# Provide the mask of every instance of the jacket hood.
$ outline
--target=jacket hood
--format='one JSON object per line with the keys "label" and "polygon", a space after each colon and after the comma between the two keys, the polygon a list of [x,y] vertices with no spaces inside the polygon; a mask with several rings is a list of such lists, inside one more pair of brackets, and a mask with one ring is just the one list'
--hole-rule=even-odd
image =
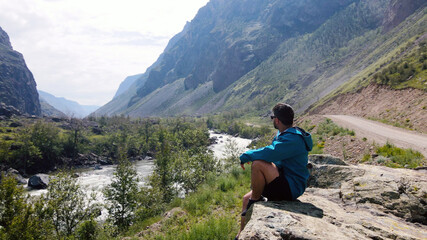
{"label": "jacket hood", "polygon": [[289,133],[299,135],[301,136],[306,146],[307,151],[311,151],[313,146],[313,143],[312,138],[310,133],[305,131],[304,129],[297,127],[291,127],[293,128],[289,128],[282,133],[282,134]]}

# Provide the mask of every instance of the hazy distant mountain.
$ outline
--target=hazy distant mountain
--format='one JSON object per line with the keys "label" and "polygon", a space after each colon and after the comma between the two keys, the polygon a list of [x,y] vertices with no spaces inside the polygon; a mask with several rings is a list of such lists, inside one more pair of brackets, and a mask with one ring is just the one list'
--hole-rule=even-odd
{"label": "hazy distant mountain", "polygon": [[124,81],[120,84],[119,88],[116,93],[113,99],[117,97],[128,90],[136,80],[142,76],[144,74],[139,74],[135,75],[126,77]]}
{"label": "hazy distant mountain", "polygon": [[41,115],[41,109],[36,88],[36,83],[31,72],[27,67],[24,59],[21,53],[14,51],[7,34],[0,26],[0,102],[14,107],[22,113],[25,113],[33,115]]}
{"label": "hazy distant mountain", "polygon": [[99,108],[99,106],[83,105],[71,100],[68,100],[62,97],[57,97],[53,95],[43,91],[39,90],[40,99],[44,100],[49,104],[58,110],[70,117],[73,117],[82,118],[87,116],[94,111]]}
{"label": "hazy distant mountain", "polygon": [[141,77],[136,80],[125,96],[115,98],[95,113],[99,115],[162,116],[189,114],[193,115],[237,109],[244,111],[264,111],[279,101],[285,101],[294,105],[297,110],[301,111],[366,69],[380,69],[388,57],[414,38],[426,33],[426,2],[422,0],[311,0],[211,0],[205,7],[201,8],[195,18],[188,24],[183,32],[175,36],[156,63]]}
{"label": "hazy distant mountain", "polygon": [[65,118],[69,117],[67,115],[50,105],[47,101],[42,98],[39,98],[42,112],[43,117],[44,116],[51,117]]}

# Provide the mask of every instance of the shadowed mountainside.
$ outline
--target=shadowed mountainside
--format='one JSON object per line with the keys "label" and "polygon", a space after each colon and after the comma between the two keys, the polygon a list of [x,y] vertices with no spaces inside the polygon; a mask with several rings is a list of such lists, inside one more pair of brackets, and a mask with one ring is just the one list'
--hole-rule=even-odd
{"label": "shadowed mountainside", "polygon": [[7,34],[0,26],[0,102],[14,107],[22,113],[33,115],[41,115],[41,108],[36,87],[36,83],[31,72],[27,67],[24,59],[21,53],[14,51]]}
{"label": "shadowed mountainside", "polygon": [[262,114],[272,105],[278,101],[285,101],[295,106],[298,111],[302,111],[368,67],[376,64],[417,36],[422,35],[426,30],[425,2],[416,0],[333,1],[314,1],[278,0],[269,2],[254,0],[228,1],[212,0],[205,7],[201,8],[195,18],[171,41],[160,58],[141,78],[136,81],[125,97],[118,97],[96,112],[95,115],[112,115],[123,114],[138,117],[149,116],[196,115],[240,108],[244,111]]}

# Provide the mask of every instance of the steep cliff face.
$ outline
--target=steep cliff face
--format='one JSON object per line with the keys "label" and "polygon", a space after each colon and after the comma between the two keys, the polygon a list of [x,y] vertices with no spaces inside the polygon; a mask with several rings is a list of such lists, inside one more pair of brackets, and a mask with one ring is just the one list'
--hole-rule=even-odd
{"label": "steep cliff face", "polygon": [[169,45],[157,62],[144,75],[144,82],[131,92],[132,96],[115,99],[109,103],[110,108],[102,108],[101,115],[123,114],[137,117],[146,116],[161,116],[185,114],[196,115],[240,108],[249,111],[261,111],[268,108],[278,101],[285,101],[295,106],[298,111],[302,111],[318,100],[368,67],[377,65],[392,52],[396,51],[414,37],[425,32],[426,20],[424,8],[427,4],[418,0],[404,0],[405,4],[395,0],[347,0],[343,1],[333,0],[322,1],[306,0],[275,0],[271,1],[251,0],[211,0]]}
{"label": "steep cliff face", "polygon": [[41,109],[38,94],[36,88],[36,83],[31,72],[27,67],[23,55],[13,49],[7,34],[1,27],[0,30],[0,102],[15,107],[22,113],[34,115],[41,115]]}
{"label": "steep cliff face", "polygon": [[151,71],[145,86],[138,91],[138,95],[143,96],[149,94],[154,90],[183,77],[186,89],[192,89],[208,81],[213,81],[213,91],[218,92],[224,89],[257,66],[274,52],[283,41],[296,35],[308,33],[317,28],[338,10],[353,2],[352,0],[319,2],[314,0],[296,1],[292,0],[280,1],[247,0],[241,1],[231,1],[213,0],[203,7],[189,26],[186,34],[177,42],[173,48],[164,53],[164,58],[159,67]]}

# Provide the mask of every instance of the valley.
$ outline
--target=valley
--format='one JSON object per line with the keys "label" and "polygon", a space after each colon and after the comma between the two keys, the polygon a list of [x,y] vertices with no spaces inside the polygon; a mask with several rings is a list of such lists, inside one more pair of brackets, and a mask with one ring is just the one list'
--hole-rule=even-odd
{"label": "valley", "polygon": [[[300,201],[256,203],[252,209],[252,217],[240,239],[331,239],[423,239],[427,237],[427,134],[427,2],[420,0],[229,0],[210,0],[180,32],[170,39],[163,52],[150,67],[124,79],[110,101],[102,106],[84,105],[37,90],[37,81],[26,64],[23,55],[14,49],[7,33],[0,28],[0,208],[0,239],[232,239],[237,235],[243,195],[251,188],[251,169],[240,169],[239,156],[248,148],[260,148],[269,145],[278,131],[273,127],[272,107],[279,102],[289,103],[296,112],[295,124],[311,133],[314,147],[309,154],[307,189]],[[23,186],[16,182],[40,173],[50,175],[50,183],[40,185],[43,190],[31,190],[32,198],[27,198]],[[139,45],[162,36],[141,37],[138,33],[119,31],[119,35],[130,35],[136,51]],[[110,72],[105,70],[95,79],[101,91],[110,83],[103,80]],[[91,95],[93,91],[82,86],[80,90]],[[113,62],[107,62],[109,68],[116,67]]]}

